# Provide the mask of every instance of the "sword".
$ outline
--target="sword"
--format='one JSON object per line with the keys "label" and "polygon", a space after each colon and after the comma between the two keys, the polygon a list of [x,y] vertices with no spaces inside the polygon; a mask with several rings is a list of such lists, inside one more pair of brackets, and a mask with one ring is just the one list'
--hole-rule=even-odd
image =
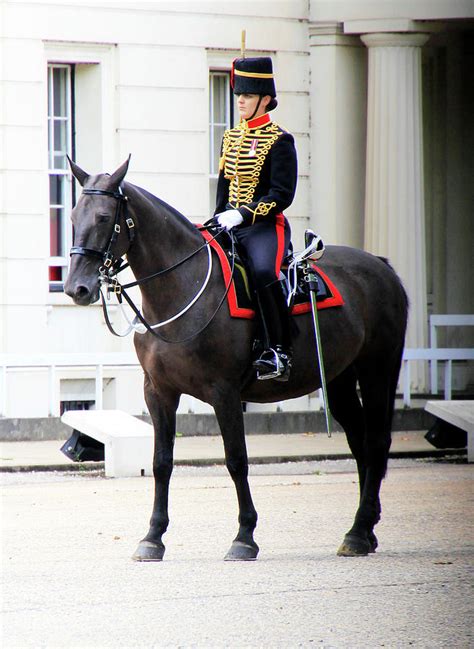
{"label": "sword", "polygon": [[[317,355],[320,373],[323,402],[323,406],[325,415],[327,434],[331,438],[331,419],[328,400],[322,348],[320,333],[316,298],[318,287],[318,277],[311,264],[311,258],[304,259],[305,265],[304,271],[305,281],[307,282],[310,294],[313,321],[316,344]],[[305,243],[308,248],[311,242],[310,239],[316,235],[310,231],[306,231],[305,236]]]}

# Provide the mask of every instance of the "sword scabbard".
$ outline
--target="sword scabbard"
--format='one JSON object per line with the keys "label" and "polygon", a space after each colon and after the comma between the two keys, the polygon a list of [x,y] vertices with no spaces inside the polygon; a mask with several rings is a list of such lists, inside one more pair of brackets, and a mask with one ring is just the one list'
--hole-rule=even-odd
{"label": "sword scabbard", "polygon": [[316,296],[318,288],[318,280],[316,272],[307,264],[305,271],[305,280],[309,286],[314,329],[316,344],[316,348],[320,375],[326,424],[328,437],[331,437],[331,421],[328,400],[327,389],[324,366],[318,314],[317,309],[317,301]]}

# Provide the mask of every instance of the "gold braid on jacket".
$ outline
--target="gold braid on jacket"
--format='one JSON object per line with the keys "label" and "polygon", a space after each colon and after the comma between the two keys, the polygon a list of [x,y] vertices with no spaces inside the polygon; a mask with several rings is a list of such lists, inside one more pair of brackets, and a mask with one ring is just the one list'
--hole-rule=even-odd
{"label": "gold braid on jacket", "polygon": [[235,128],[227,130],[224,134],[219,168],[220,172],[219,177],[216,213],[229,209],[239,209],[246,224],[254,223],[256,219],[275,215],[292,203],[296,186],[297,166],[293,137],[266,115],[248,122],[243,119]]}

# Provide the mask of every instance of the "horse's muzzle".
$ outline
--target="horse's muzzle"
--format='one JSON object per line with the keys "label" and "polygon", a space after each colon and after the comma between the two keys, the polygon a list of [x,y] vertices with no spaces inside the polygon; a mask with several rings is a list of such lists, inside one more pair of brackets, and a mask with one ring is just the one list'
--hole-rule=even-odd
{"label": "horse's muzzle", "polygon": [[81,306],[87,306],[96,302],[99,298],[99,288],[97,282],[93,289],[81,283],[73,285],[67,279],[64,288],[66,294],[73,299],[74,303]]}
{"label": "horse's muzzle", "polygon": [[64,290],[67,295],[72,298],[75,304],[82,306],[87,306],[96,302],[99,298],[99,272],[98,270],[99,262],[84,256],[76,255],[71,258],[71,263],[68,274],[65,281]]}

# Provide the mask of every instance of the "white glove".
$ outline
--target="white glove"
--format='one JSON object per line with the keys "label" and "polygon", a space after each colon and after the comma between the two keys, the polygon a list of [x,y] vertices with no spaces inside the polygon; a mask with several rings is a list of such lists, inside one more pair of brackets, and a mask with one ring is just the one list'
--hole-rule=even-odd
{"label": "white glove", "polygon": [[217,215],[217,220],[219,224],[229,231],[234,227],[241,224],[243,222],[243,218],[238,210],[228,210]]}

